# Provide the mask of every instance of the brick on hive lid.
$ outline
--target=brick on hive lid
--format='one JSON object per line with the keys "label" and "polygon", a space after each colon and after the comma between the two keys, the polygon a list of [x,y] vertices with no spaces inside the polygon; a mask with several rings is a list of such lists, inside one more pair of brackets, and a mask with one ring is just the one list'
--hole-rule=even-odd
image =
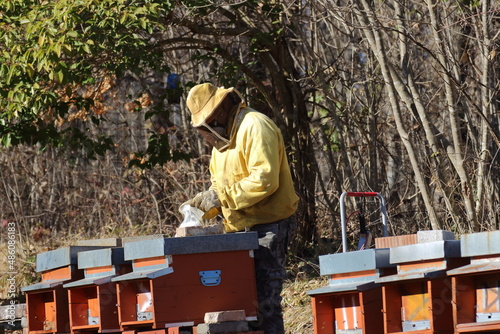
{"label": "brick on hive lid", "polygon": [[230,310],[226,311],[214,312],[209,312],[205,313],[204,320],[205,323],[217,323],[231,321],[243,321],[246,319],[246,315],[244,310]]}
{"label": "brick on hive lid", "polygon": [[417,234],[411,234],[407,235],[393,236],[375,238],[375,248],[391,248],[396,247],[418,243]]}
{"label": "brick on hive lid", "polygon": [[197,334],[206,334],[237,333],[242,333],[249,332],[250,330],[248,322],[244,321],[225,321],[227,322],[211,323],[202,323],[197,325]]}
{"label": "brick on hive lid", "polygon": [[195,226],[181,227],[176,229],[176,233],[175,237],[196,236],[209,235],[218,234],[222,234],[223,232],[223,228],[222,224],[216,224],[218,225],[204,226]]}

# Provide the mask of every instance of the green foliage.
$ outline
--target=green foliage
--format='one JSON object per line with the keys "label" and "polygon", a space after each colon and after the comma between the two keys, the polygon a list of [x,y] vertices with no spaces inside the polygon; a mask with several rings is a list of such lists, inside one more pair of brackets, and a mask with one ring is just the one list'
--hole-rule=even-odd
{"label": "green foliage", "polygon": [[100,116],[93,106],[99,94],[83,99],[82,94],[101,82],[102,78],[122,75],[126,70],[139,74],[146,69],[166,70],[161,51],[156,47],[153,36],[161,31],[159,20],[170,8],[170,2],[161,0],[141,0],[137,1],[119,0],[57,0],[43,1],[5,0],[0,3],[0,138],[2,145],[15,145],[21,143],[61,146],[71,143],[70,147],[79,147],[84,149],[90,157],[102,153],[111,146],[109,139],[92,137],[87,130],[88,122],[95,122]]}

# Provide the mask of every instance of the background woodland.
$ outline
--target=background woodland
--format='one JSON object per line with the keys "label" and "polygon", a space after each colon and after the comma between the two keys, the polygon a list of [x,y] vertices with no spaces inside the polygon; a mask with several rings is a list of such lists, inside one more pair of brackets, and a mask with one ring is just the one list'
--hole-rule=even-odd
{"label": "background woodland", "polygon": [[[425,229],[447,229],[459,234],[500,228],[500,65],[500,2],[493,0],[373,0],[245,0],[239,1],[169,0],[3,0],[0,5],[0,215],[3,228],[10,220],[17,223],[20,241],[27,264],[40,247],[55,247],[66,238],[89,238],[161,233],[172,236],[182,219],[177,206],[209,186],[208,166],[210,150],[190,125],[184,102],[187,91],[195,84],[210,81],[217,85],[239,89],[252,107],[272,117],[282,130],[300,204],[290,260],[300,261],[340,249],[339,196],[346,191],[374,191],[383,194],[387,205],[390,235],[413,233]],[[378,236],[381,230],[379,203],[368,199],[347,202],[348,212],[363,210],[369,219],[368,227]],[[355,245],[359,226],[352,216],[347,229],[350,244]]]}

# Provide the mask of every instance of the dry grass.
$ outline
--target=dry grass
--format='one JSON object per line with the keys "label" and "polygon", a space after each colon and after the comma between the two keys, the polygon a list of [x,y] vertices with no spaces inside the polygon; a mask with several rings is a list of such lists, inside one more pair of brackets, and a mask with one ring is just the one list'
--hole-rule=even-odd
{"label": "dry grass", "polygon": [[322,278],[311,278],[303,277],[301,278],[286,280],[283,291],[283,296],[284,318],[286,333],[293,334],[309,334],[313,332],[312,321],[312,316],[311,299],[307,294],[308,291],[327,285],[327,280]]}

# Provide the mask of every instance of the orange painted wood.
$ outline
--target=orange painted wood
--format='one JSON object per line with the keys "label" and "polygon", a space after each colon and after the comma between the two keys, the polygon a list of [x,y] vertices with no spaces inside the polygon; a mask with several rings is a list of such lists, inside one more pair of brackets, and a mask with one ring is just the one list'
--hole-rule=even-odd
{"label": "orange painted wood", "polygon": [[[247,317],[257,316],[257,300],[254,263],[247,250],[241,251],[195,254],[173,255],[173,265],[174,273],[164,276],[162,280],[157,279],[153,280],[154,299],[155,305],[162,305],[154,308],[158,323],[161,327],[165,322],[180,322],[193,321],[197,324],[202,323],[206,312],[214,312],[224,310],[245,310]],[[199,271],[221,270],[221,283],[216,286],[206,286],[202,285]]]}
{"label": "orange painted wood", "polygon": [[500,275],[490,275],[488,276],[484,276],[477,280],[476,287],[475,285],[476,295],[477,313],[496,313],[500,312],[500,306],[499,283]]}
{"label": "orange painted wood", "polygon": [[[83,287],[85,288],[78,288],[72,289],[68,291],[70,317],[71,327],[84,326],[88,325],[88,295],[91,289],[96,290],[94,288]],[[96,292],[91,294],[96,296]]]}
{"label": "orange painted wood", "polygon": [[362,318],[363,321],[362,326],[365,334],[384,334],[384,325],[382,309],[383,308],[382,297],[382,291],[381,286],[373,289],[367,290],[360,293],[360,302],[362,306],[363,317]]}
{"label": "orange painted wood", "polygon": [[134,260],[134,266],[137,267],[143,267],[155,265],[165,264],[167,260],[166,260],[165,256],[158,256],[160,257],[155,257],[142,259],[138,259]]}
{"label": "orange painted wood", "polygon": [[401,311],[402,305],[401,296],[398,284],[387,284],[382,287],[383,299],[383,308],[384,330],[385,333],[396,333],[402,331],[402,324]]}
{"label": "orange painted wood", "polygon": [[[167,333],[167,329],[160,329],[156,330],[151,330],[139,332],[142,334],[165,334]],[[177,328],[179,328],[178,326]]]}
{"label": "orange painted wood", "polygon": [[52,289],[48,289],[35,292],[29,292],[26,294],[28,329],[28,333],[32,334],[43,333],[69,333],[69,319],[67,293],[61,285]]}
{"label": "orange painted wood", "polygon": [[429,280],[416,280],[404,281],[383,285],[383,294],[384,326],[385,333],[398,333],[402,332],[404,321],[414,322],[423,321],[429,321],[430,328],[425,330],[412,331],[412,333],[454,333],[452,298],[452,286],[450,278],[447,277],[443,279]]}
{"label": "orange painted wood", "polygon": [[[154,324],[154,306],[151,302],[154,297],[151,291],[152,281],[148,279],[136,280],[121,282],[117,284],[118,293],[117,295],[118,305],[119,321],[121,330],[127,330],[131,328],[143,325]],[[137,305],[139,305],[139,310],[142,312],[152,312],[153,319],[149,320],[139,320],[137,316]]]}
{"label": "orange painted wood", "polygon": [[494,321],[490,322],[478,323],[473,323],[459,324],[456,328],[456,333],[478,333],[476,332],[484,333],[482,332],[498,333],[498,331],[500,327],[500,321]]}
{"label": "orange painted wood", "polygon": [[465,276],[460,276],[452,277],[452,302],[454,324],[456,328],[459,324],[470,323],[475,322],[475,296],[474,281],[471,276]]}
{"label": "orange painted wood", "polygon": [[[248,250],[240,251],[194,254],[173,255],[172,273],[152,279],[136,280],[117,282],[120,323],[122,330],[147,325],[153,329],[164,328],[166,323],[179,323],[192,321],[196,324],[203,323],[204,313],[225,310],[243,309],[248,317],[257,316],[257,301],[254,264]],[[206,286],[202,285],[199,271],[221,270],[221,283],[216,286]],[[147,305],[148,301],[153,303],[144,310],[153,312],[153,319],[146,321],[138,321],[135,305]],[[153,263],[141,261],[141,265]]]}
{"label": "orange painted wood", "polygon": [[351,272],[347,273],[337,274],[332,274],[331,277],[332,280],[342,279],[349,278],[353,278],[370,276],[378,274],[376,270],[367,270],[365,271]]}
{"label": "orange painted wood", "polygon": [[170,329],[169,327],[167,333],[170,334],[180,334],[180,327],[171,327]]}
{"label": "orange painted wood", "polygon": [[400,274],[404,274],[408,272],[417,270],[421,269],[434,268],[440,268],[445,269],[446,267],[446,262],[443,258],[439,260],[430,260],[418,262],[414,262],[399,264],[398,267],[398,273]]}
{"label": "orange painted wood", "polygon": [[344,330],[348,330],[362,328],[362,312],[359,299],[358,292],[344,294],[336,296],[334,303],[335,321],[336,319],[337,329]]}
{"label": "orange painted wood", "polygon": [[431,319],[430,309],[431,309],[430,297],[428,291],[426,281],[419,281],[406,284],[401,284],[402,320],[403,321],[409,321],[413,322]]}
{"label": "orange painted wood", "polygon": [[42,273],[42,282],[53,280],[68,280],[72,278],[72,275],[71,266],[66,266],[68,267],[64,267],[52,270],[47,271]]}
{"label": "orange painted wood", "polygon": [[471,273],[452,277],[453,293],[453,316],[456,332],[460,333],[465,332],[494,331],[500,331],[500,321],[476,322],[476,313],[496,313],[500,312],[500,293],[499,289],[500,273],[492,272],[488,273]]}
{"label": "orange painted wood", "polygon": [[313,295],[311,303],[312,307],[313,319],[314,334],[334,334],[335,332],[334,322],[335,320],[334,316],[333,297],[331,294],[314,296]]}
{"label": "orange painted wood", "polygon": [[87,276],[93,274],[109,272],[113,272],[114,266],[112,265],[108,266],[106,266],[91,268],[86,268],[85,271]]}
{"label": "orange painted wood", "polygon": [[431,330],[435,333],[453,333],[454,330],[452,299],[452,287],[451,278],[445,277],[446,278],[435,280],[431,280],[427,282],[428,288],[430,292],[430,297],[432,302],[431,307]]}
{"label": "orange painted wood", "polygon": [[378,287],[361,292],[357,291],[347,292],[331,293],[312,297],[313,325],[315,334],[335,334],[335,322],[339,330],[350,330],[361,329],[363,334],[383,334],[382,293],[382,289]]}
{"label": "orange painted wood", "polygon": [[[95,285],[82,287],[70,288],[68,291],[71,331],[75,333],[85,330],[95,329],[99,332],[119,332],[119,325],[117,307],[116,291],[114,283],[107,283],[96,286]],[[95,319],[97,323],[89,323],[89,315]]]}

